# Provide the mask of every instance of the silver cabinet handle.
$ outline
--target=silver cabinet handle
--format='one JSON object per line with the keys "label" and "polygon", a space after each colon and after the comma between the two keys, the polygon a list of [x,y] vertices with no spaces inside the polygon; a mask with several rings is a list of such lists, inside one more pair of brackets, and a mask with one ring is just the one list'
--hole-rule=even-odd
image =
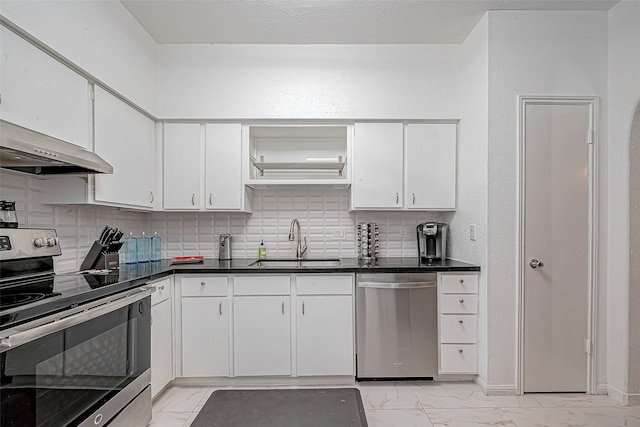
{"label": "silver cabinet handle", "polygon": [[192,205],[195,206],[195,193],[193,193],[192,196]]}
{"label": "silver cabinet handle", "polygon": [[150,203],[153,203],[154,201],[154,195],[153,191],[150,191]]}
{"label": "silver cabinet handle", "polygon": [[399,204],[399,194],[400,193],[396,192],[396,204]]}
{"label": "silver cabinet handle", "polygon": [[222,301],[220,301],[219,306],[219,315],[222,315]]}
{"label": "silver cabinet handle", "polygon": [[199,284],[201,284],[201,286],[205,286],[206,284],[207,283],[203,281]]}
{"label": "silver cabinet handle", "polygon": [[464,279],[459,279],[459,283],[462,284],[464,284]]}
{"label": "silver cabinet handle", "polygon": [[165,286],[163,285],[162,285],[157,288],[160,290],[164,290]]}
{"label": "silver cabinet handle", "polygon": [[458,320],[459,325],[460,324],[463,324],[465,322],[462,320]]}
{"label": "silver cabinet handle", "polygon": [[282,314],[284,314],[284,308],[285,304],[283,300],[282,304],[282,308],[281,311],[282,309]]}
{"label": "silver cabinet handle", "polygon": [[544,263],[536,259],[531,259],[531,260],[529,263],[530,267],[534,269],[538,268],[543,269],[544,267]]}
{"label": "silver cabinet handle", "polygon": [[210,205],[214,204],[212,202],[212,193],[210,193],[209,198],[209,205]]}
{"label": "silver cabinet handle", "polygon": [[305,312],[305,305],[303,300],[302,305],[302,313],[304,316]]}
{"label": "silver cabinet handle", "polygon": [[416,201],[415,193],[412,193],[412,200],[414,206]]}
{"label": "silver cabinet handle", "polygon": [[463,349],[458,349],[458,353],[462,354],[463,353]]}
{"label": "silver cabinet handle", "polygon": [[464,299],[460,298],[458,301],[460,302],[458,303],[462,303],[460,304],[464,303]]}
{"label": "silver cabinet handle", "polygon": [[398,283],[392,282],[359,282],[356,286],[363,288],[395,289],[401,289],[424,288],[431,288],[436,287],[436,281],[425,281],[423,282],[402,282]]}

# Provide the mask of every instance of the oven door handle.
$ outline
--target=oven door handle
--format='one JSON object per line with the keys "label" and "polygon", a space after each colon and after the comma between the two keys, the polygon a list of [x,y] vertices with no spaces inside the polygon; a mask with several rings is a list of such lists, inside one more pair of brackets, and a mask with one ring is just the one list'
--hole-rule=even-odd
{"label": "oven door handle", "polygon": [[418,282],[359,282],[357,285],[362,288],[368,288],[391,289],[406,289],[427,288],[431,288],[436,287],[436,281],[420,281]]}
{"label": "oven door handle", "polygon": [[150,287],[143,286],[132,292],[127,292],[115,295],[50,316],[38,320],[24,325],[19,326],[14,329],[6,331],[10,335],[0,336],[0,353],[14,348],[50,334],[82,323],[127,306],[151,295],[155,289]]}

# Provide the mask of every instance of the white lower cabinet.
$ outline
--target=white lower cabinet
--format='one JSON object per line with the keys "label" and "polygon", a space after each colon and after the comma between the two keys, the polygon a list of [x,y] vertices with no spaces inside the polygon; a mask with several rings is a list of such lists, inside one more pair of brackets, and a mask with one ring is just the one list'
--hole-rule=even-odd
{"label": "white lower cabinet", "polygon": [[351,295],[345,296],[298,296],[297,307],[297,372],[299,376],[346,375],[354,375],[353,300]]}
{"label": "white lower cabinet", "polygon": [[173,369],[173,348],[172,315],[173,311],[171,295],[171,279],[169,278],[148,285],[153,286],[157,289],[152,295],[151,320],[151,387],[152,397],[155,397],[174,378]]}
{"label": "white lower cabinet", "polygon": [[227,276],[195,277],[181,278],[181,309],[182,377],[208,377],[215,376],[224,377],[229,376],[229,315],[230,311],[227,280]]}
{"label": "white lower cabinet", "polygon": [[477,374],[477,337],[478,273],[438,273],[438,284],[439,370],[439,374]]}
{"label": "white lower cabinet", "polygon": [[267,375],[282,376],[291,374],[290,303],[290,296],[235,296],[234,301],[234,329],[233,333],[234,345],[234,372],[236,376],[262,376]]}

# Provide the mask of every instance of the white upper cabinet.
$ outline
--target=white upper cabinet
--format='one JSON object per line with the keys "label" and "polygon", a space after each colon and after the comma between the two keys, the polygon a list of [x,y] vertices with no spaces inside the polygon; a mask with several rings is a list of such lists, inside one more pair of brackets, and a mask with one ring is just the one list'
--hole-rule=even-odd
{"label": "white upper cabinet", "polygon": [[402,207],[402,191],[403,177],[402,173],[403,153],[403,123],[355,123],[353,164],[354,165],[352,185],[352,209],[390,209]]}
{"label": "white upper cabinet", "polygon": [[206,162],[205,171],[205,209],[240,210],[242,207],[242,195],[243,191],[241,161],[241,154],[242,150],[241,137],[242,128],[240,124],[207,124],[205,128],[205,158]]}
{"label": "white upper cabinet", "polygon": [[71,143],[90,149],[90,107],[89,86],[88,81],[42,51],[4,27],[0,25],[0,36],[2,51],[0,69],[0,117],[4,120]]}
{"label": "white upper cabinet", "polygon": [[351,210],[455,210],[456,192],[456,149],[457,143],[456,124],[429,123],[417,124],[389,123],[356,123],[354,139],[354,167],[351,194]]}
{"label": "white upper cabinet", "polygon": [[405,148],[405,206],[410,209],[454,210],[456,206],[456,124],[409,124],[406,131]]}
{"label": "white upper cabinet", "polygon": [[201,124],[167,123],[164,127],[164,150],[163,155],[164,159],[163,180],[163,204],[165,209],[180,209],[197,210],[201,205],[200,181],[201,173]]}
{"label": "white upper cabinet", "polygon": [[95,201],[128,205],[152,209],[155,196],[154,192],[155,184],[155,122],[97,86],[95,92],[94,120],[95,138],[95,152],[113,166],[114,170],[113,174],[99,174],[95,176]]}

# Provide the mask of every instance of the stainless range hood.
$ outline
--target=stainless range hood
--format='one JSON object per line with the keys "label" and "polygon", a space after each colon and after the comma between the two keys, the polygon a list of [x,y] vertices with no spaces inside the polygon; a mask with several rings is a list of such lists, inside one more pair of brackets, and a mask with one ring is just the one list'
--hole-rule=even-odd
{"label": "stainless range hood", "polygon": [[38,175],[58,175],[62,174],[75,175],[102,173],[113,174],[113,167],[98,155],[92,152],[64,141],[0,120],[0,168],[8,169]]}

